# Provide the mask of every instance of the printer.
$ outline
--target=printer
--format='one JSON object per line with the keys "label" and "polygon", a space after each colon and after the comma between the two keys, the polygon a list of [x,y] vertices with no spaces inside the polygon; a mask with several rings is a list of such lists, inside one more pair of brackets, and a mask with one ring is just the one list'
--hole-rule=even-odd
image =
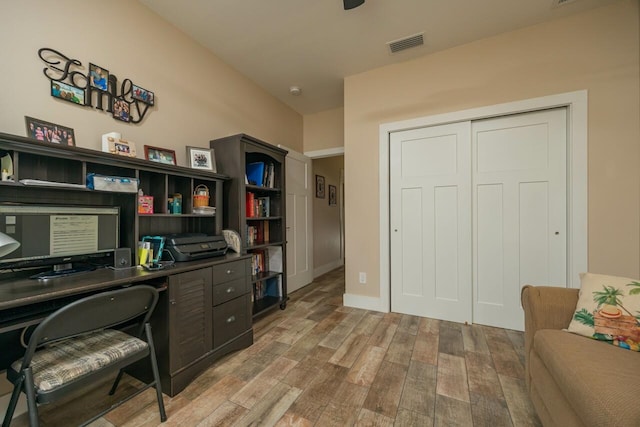
{"label": "printer", "polygon": [[170,253],[177,262],[189,261],[212,257],[225,255],[227,248],[227,244],[223,236],[209,235],[202,233],[182,233],[176,234],[166,235],[164,248]]}

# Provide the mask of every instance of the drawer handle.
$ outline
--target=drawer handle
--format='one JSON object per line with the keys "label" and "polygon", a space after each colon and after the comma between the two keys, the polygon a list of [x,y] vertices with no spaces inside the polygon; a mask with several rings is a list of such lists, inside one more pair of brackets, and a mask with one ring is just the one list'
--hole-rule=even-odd
{"label": "drawer handle", "polygon": [[230,270],[225,271],[227,272],[225,273],[229,275],[234,273],[234,271],[229,269]]}
{"label": "drawer handle", "polygon": [[226,323],[230,323],[235,322],[236,319],[235,316],[232,316],[226,319]]}
{"label": "drawer handle", "polygon": [[231,293],[235,291],[236,290],[232,287],[230,287],[226,289],[226,293],[230,294]]}

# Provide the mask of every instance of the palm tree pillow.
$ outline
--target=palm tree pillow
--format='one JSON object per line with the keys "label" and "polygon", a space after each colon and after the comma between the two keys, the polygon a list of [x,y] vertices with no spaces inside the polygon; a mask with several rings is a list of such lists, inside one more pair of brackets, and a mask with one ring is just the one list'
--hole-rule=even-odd
{"label": "palm tree pillow", "polygon": [[581,287],[575,313],[567,330],[574,333],[609,342],[619,347],[636,351],[640,351],[640,282],[634,279],[588,273],[582,273],[581,278]]}

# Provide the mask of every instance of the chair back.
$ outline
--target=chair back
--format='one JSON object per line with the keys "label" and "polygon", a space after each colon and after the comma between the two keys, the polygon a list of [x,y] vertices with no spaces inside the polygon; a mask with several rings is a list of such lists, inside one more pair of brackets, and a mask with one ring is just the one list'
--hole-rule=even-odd
{"label": "chair back", "polygon": [[145,323],[147,323],[158,300],[158,292],[154,287],[146,285],[135,285],[130,287],[96,294],[80,299],[61,308],[44,319],[36,328],[31,336],[23,361],[23,368],[28,367],[35,350],[41,345],[90,332],[113,327],[138,318],[143,318],[138,331],[140,337]]}

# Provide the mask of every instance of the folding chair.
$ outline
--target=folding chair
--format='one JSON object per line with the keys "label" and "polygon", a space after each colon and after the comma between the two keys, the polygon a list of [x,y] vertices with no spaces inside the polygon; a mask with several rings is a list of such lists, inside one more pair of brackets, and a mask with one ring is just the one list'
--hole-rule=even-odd
{"label": "folding chair", "polygon": [[[29,339],[24,357],[14,362],[7,370],[7,379],[15,385],[4,420],[3,427],[10,425],[20,393],[26,394],[30,427],[38,426],[38,404],[51,403],[75,391],[97,382],[101,378],[119,371],[109,394],[113,395],[122,376],[124,367],[149,356],[154,380],[141,389],[88,420],[83,425],[89,424],[150,387],[155,386],[161,421],[167,420],[162,397],[161,386],[149,320],[158,299],[158,291],[154,288],[143,284],[126,288],[94,294],[74,302],[52,313],[38,325]],[[113,328],[119,325],[137,330],[135,336]]]}

